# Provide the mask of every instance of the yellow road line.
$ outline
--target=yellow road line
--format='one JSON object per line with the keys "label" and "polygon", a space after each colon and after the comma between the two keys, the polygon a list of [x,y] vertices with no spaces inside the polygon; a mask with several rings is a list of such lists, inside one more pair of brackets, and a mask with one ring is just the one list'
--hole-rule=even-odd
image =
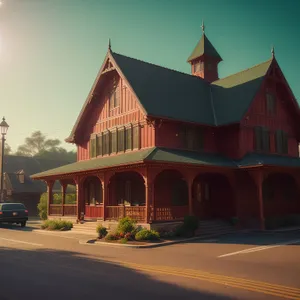
{"label": "yellow road line", "polygon": [[[208,276],[213,276],[220,279],[229,280],[237,280],[240,282],[259,285],[266,287],[271,287],[275,289],[279,289],[281,290],[285,289],[289,291],[293,291],[297,293],[300,293],[300,289],[298,288],[291,287],[275,284],[247,279],[233,277],[206,272],[190,269],[183,269],[165,266],[156,266],[158,267],[168,271],[168,270],[178,272],[185,272],[190,274]],[[155,268],[155,266],[148,265],[144,265],[132,264],[138,267]]]}
{"label": "yellow road line", "polygon": [[273,287],[265,284],[261,282],[256,282],[248,283],[238,278],[231,277],[225,276],[209,274],[211,275],[205,275],[194,272],[187,273],[182,271],[170,271],[170,269],[164,268],[164,269],[134,264],[121,263],[122,265],[142,271],[158,273],[169,275],[177,276],[196,279],[224,285],[247,290],[266,294],[284,298],[289,299],[300,300],[300,290],[298,289],[281,286],[282,289],[279,288],[280,286]]}

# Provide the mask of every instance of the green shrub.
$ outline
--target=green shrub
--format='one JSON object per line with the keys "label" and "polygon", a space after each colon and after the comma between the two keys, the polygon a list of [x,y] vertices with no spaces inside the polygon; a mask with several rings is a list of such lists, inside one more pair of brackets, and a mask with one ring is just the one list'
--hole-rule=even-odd
{"label": "green shrub", "polygon": [[184,218],[184,222],[183,224],[186,230],[189,231],[193,231],[193,232],[197,229],[199,225],[199,221],[197,217],[195,216],[185,216]]}
{"label": "green shrub", "polygon": [[124,238],[123,237],[120,241],[121,244],[126,244],[128,241],[128,239]]}
{"label": "green shrub", "polygon": [[154,230],[150,230],[144,229],[136,233],[135,238],[137,241],[148,240],[159,240],[160,236],[158,232]]}
{"label": "green shrub", "polygon": [[73,227],[73,223],[69,221],[61,220],[45,220],[41,226],[42,229],[55,230],[71,230]]}
{"label": "green shrub", "polygon": [[100,238],[104,238],[107,234],[108,233],[106,227],[105,227],[101,224],[99,224],[96,228],[96,232],[98,233],[98,237]]}
{"label": "green shrub", "polygon": [[117,228],[117,232],[124,234],[133,232],[136,228],[136,221],[129,217],[125,217],[120,220]]}
{"label": "green shrub", "polygon": [[47,204],[48,198],[47,193],[43,193],[40,198],[40,200],[37,206],[38,210],[39,217],[43,220],[47,220]]}
{"label": "green shrub", "polygon": [[118,238],[117,234],[113,233],[109,233],[105,236],[105,240],[109,241],[118,240]]}

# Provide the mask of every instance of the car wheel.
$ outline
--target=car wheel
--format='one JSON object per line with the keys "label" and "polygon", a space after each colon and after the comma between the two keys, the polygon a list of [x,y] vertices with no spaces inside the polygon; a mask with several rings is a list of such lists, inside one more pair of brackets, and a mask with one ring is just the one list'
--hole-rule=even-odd
{"label": "car wheel", "polygon": [[21,227],[25,227],[26,225],[26,221],[24,221],[20,223],[21,225]]}

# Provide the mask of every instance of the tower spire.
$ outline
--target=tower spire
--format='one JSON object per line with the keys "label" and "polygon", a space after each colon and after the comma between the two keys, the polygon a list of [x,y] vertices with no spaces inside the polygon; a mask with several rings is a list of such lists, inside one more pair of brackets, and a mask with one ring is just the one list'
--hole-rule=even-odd
{"label": "tower spire", "polygon": [[275,56],[275,50],[273,45],[272,44],[271,50],[272,58],[276,57]]}
{"label": "tower spire", "polygon": [[203,35],[205,32],[205,27],[203,19],[202,21],[202,25],[201,26]]}
{"label": "tower spire", "polygon": [[111,51],[111,39],[109,37],[108,50]]}

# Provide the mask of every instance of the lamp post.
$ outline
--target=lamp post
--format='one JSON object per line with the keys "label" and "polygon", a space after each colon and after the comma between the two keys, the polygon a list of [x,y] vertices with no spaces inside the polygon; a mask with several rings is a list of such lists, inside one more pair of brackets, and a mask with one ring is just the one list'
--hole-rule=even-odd
{"label": "lamp post", "polygon": [[1,178],[0,195],[0,201],[3,202],[4,202],[4,185],[3,187],[4,181],[4,150],[5,140],[5,136],[8,130],[9,126],[6,122],[4,116],[0,125],[0,132],[2,136],[2,140],[1,147],[2,147],[1,154]]}

